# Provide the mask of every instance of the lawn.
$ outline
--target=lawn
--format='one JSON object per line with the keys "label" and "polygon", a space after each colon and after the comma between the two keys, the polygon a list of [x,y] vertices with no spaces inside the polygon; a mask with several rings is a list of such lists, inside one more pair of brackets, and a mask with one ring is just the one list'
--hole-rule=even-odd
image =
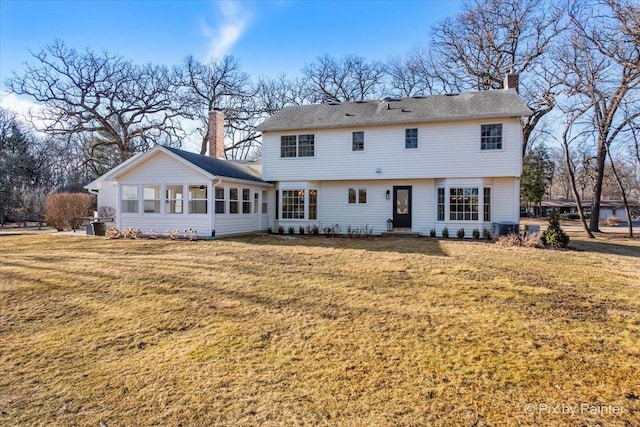
{"label": "lawn", "polygon": [[563,251],[503,247],[493,244],[454,240],[373,238],[369,239],[323,238],[282,239],[277,236],[255,236],[213,241],[121,240],[47,235],[0,235],[0,425],[38,425],[137,426],[150,425],[215,426],[417,426],[640,425],[640,240],[610,239],[571,242],[577,250]]}

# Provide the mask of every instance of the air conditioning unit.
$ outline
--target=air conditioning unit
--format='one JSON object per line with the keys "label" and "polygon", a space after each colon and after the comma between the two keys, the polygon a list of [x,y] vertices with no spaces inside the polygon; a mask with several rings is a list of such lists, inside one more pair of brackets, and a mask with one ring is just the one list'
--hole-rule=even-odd
{"label": "air conditioning unit", "polygon": [[500,222],[498,223],[493,223],[493,229],[494,227],[493,233],[494,237],[506,236],[510,234],[519,234],[519,224],[511,222]]}

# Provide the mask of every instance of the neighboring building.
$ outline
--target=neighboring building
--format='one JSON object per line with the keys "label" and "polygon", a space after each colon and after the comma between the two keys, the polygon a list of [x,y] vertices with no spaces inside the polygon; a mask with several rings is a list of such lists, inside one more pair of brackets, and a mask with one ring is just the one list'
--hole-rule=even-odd
{"label": "neighboring building", "polygon": [[[427,234],[434,228],[439,235],[445,226],[453,235],[462,227],[469,237],[473,229],[493,229],[493,223],[519,223],[519,193],[522,164],[522,117],[533,114],[517,92],[517,75],[511,74],[505,79],[505,90],[370,101],[285,107],[257,127],[262,133],[262,176],[256,164],[235,162],[163,147],[156,147],[125,162],[85,187],[98,194],[98,205],[116,207],[117,228],[139,228],[146,233],[152,228],[160,235],[164,230],[194,228],[200,236],[208,236],[213,230],[219,236],[279,228],[317,226],[321,228],[338,224],[343,232],[367,226],[376,234],[392,229]],[[210,113],[210,154],[223,158],[223,115],[216,110]]]}
{"label": "neighboring building", "polygon": [[464,228],[468,237],[474,228],[492,230],[495,222],[519,223],[519,193],[522,164],[522,117],[533,114],[517,92],[517,75],[508,75],[504,90],[371,101],[285,107],[256,128],[262,132],[262,179],[275,184],[277,194],[274,226],[293,227],[316,225],[322,227],[339,224],[343,232],[348,228],[371,227],[376,234],[386,231],[391,223],[394,230],[401,229],[426,234],[435,228],[439,234],[445,226],[454,236],[457,229]]}
{"label": "neighboring building", "polygon": [[[552,209],[556,209],[559,213],[578,214],[576,201],[569,199],[547,199],[541,201],[542,212],[544,216],[548,216]],[[611,217],[615,217],[626,221],[626,212],[623,200],[601,200],[600,205],[600,220],[606,220]],[[628,200],[629,205],[632,217],[637,217],[640,213],[640,203],[632,200]],[[591,212],[592,200],[581,200],[581,205],[587,214]]]}
{"label": "neighboring building", "polygon": [[217,111],[212,111],[209,118],[212,135],[209,142],[209,151],[215,157],[209,157],[177,149],[158,146],[147,152],[136,155],[85,187],[98,195],[98,207],[112,207],[116,209],[116,227],[121,230],[127,227],[140,228],[145,234],[153,230],[160,236],[167,230],[179,230],[182,235],[187,228],[195,229],[199,237],[209,237],[215,231],[217,236],[247,233],[266,229],[273,220],[274,200],[269,201],[269,196],[274,197],[273,186],[260,178],[260,162],[237,162],[216,158],[224,155],[223,149],[222,114]]}

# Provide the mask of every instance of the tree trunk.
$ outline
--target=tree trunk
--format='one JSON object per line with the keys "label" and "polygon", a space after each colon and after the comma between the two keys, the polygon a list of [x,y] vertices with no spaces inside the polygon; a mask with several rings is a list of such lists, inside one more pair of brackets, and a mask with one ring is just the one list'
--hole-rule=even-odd
{"label": "tree trunk", "polygon": [[[577,187],[572,163],[570,157],[569,149],[567,139],[566,130],[563,137],[563,145],[565,157],[566,165],[568,170],[570,181],[572,191],[576,202],[576,206],[580,219],[582,225],[586,235],[589,238],[595,238],[595,237],[590,229],[587,225],[583,210],[581,203],[580,196]],[[593,210],[592,212],[592,219],[593,217]]]}
{"label": "tree trunk", "polygon": [[599,218],[602,193],[602,189],[604,177],[605,161],[607,152],[606,143],[602,137],[599,137],[598,146],[598,151],[596,163],[596,177],[594,185],[593,198],[591,206],[591,214],[589,228],[590,232],[599,232]]}
{"label": "tree trunk", "polygon": [[614,162],[610,150],[607,150],[611,164],[612,169],[613,173],[621,192],[626,213],[627,217],[628,225],[628,237],[633,239],[633,227],[632,218],[630,210],[628,203],[625,189],[615,167]]}

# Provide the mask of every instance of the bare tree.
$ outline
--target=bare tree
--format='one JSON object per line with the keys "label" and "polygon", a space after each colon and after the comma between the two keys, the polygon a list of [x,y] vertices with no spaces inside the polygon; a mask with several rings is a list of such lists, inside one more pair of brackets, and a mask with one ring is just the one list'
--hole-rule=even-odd
{"label": "bare tree", "polygon": [[526,153],[531,135],[541,119],[554,108],[559,82],[543,71],[542,65],[548,61],[549,51],[553,41],[561,31],[563,11],[552,6],[544,0],[472,0],[456,18],[448,18],[433,27],[430,44],[431,58],[426,60],[431,73],[439,78],[431,77],[432,81],[442,82],[442,91],[488,90],[501,88],[506,74],[510,72],[520,73],[520,92],[534,113],[524,121],[522,156]]}
{"label": "bare tree", "polygon": [[605,0],[594,5],[585,1],[576,3],[569,12],[571,27],[567,44],[569,48],[562,51],[557,60],[565,68],[564,83],[569,102],[585,105],[585,114],[589,113],[591,130],[595,133],[596,160],[590,223],[589,227],[591,231],[599,231],[599,216],[607,153],[612,144],[625,132],[636,126],[640,113],[640,106],[638,102],[640,89],[640,38],[638,34],[640,9],[638,5],[626,0]]}
{"label": "bare tree", "polygon": [[146,150],[156,144],[178,144],[182,130],[178,121],[179,109],[174,104],[176,87],[170,73],[165,67],[149,65],[139,66],[107,52],[99,54],[89,50],[81,53],[65,46],[63,42],[58,41],[33,54],[35,65],[28,64],[23,76],[15,74],[5,82],[8,90],[19,95],[27,95],[43,105],[43,110],[35,116],[33,123],[42,122],[46,125],[37,129],[52,135],[92,135],[90,151],[105,147],[115,146],[120,154],[119,162],[125,160],[135,153]]}
{"label": "bare tree", "polygon": [[382,65],[376,62],[368,62],[365,58],[355,55],[349,55],[339,60],[326,55],[318,58],[316,62],[306,65],[302,70],[306,83],[306,97],[312,102],[334,102],[359,101],[378,96],[382,93],[381,86],[384,75]]}
{"label": "bare tree", "polygon": [[281,74],[275,78],[260,77],[256,85],[256,93],[258,101],[258,107],[261,112],[268,116],[272,115],[284,107],[291,105],[302,105],[308,102],[305,97],[305,87],[299,79],[289,80],[285,74]]}
{"label": "bare tree", "polygon": [[230,142],[225,148],[225,152],[228,157],[233,158],[246,152],[257,143],[258,134],[253,130],[255,119],[257,114],[254,97],[255,93],[252,88],[249,76],[240,70],[240,63],[235,57],[227,55],[219,59],[213,59],[206,63],[201,63],[189,55],[180,68],[176,68],[182,89],[181,93],[183,104],[187,107],[182,111],[185,117],[195,120],[197,124],[197,129],[201,142],[200,154],[206,154],[209,130],[208,125],[208,112],[216,108],[224,112],[225,116],[225,135]]}

